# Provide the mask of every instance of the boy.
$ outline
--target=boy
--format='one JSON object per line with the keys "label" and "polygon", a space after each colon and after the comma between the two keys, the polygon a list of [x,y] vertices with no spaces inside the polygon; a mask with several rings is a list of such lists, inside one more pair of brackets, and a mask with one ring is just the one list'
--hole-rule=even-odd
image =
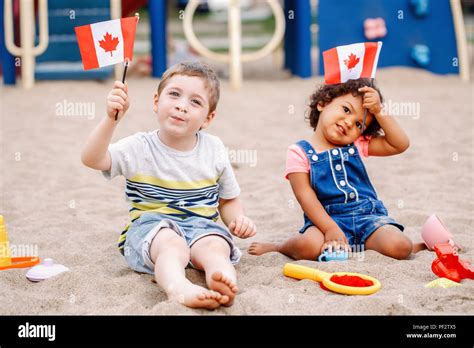
{"label": "boy", "polygon": [[[157,114],[159,129],[148,133],[141,132],[123,139],[109,146],[115,128],[129,107],[127,86],[117,80],[107,98],[107,115],[92,132],[82,153],[82,162],[88,167],[102,171],[105,177],[109,179],[122,174],[126,179],[126,195],[130,205],[131,222],[124,230],[119,240],[119,248],[131,268],[139,272],[154,274],[156,281],[165,291],[170,299],[190,307],[214,309],[222,305],[230,307],[237,292],[235,265],[241,257],[241,252],[234,244],[230,233],[241,238],[252,237],[256,232],[255,224],[244,214],[239,198],[240,189],[220,139],[201,131],[210,125],[216,114],[216,108],[219,97],[219,82],[212,68],[199,62],[185,62],[173,66],[165,72],[153,99],[153,110]],[[185,268],[188,264],[205,272],[208,289],[191,283],[185,276]],[[228,230],[216,223],[219,213]],[[118,120],[114,120],[118,109]]]}

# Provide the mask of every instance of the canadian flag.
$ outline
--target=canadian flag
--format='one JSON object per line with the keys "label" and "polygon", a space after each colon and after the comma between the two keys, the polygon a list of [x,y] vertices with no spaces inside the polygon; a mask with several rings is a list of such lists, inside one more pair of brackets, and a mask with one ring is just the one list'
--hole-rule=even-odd
{"label": "canadian flag", "polygon": [[101,22],[75,27],[76,34],[83,63],[84,69],[87,70],[115,64],[120,63],[126,60],[132,60],[133,54],[133,49],[136,27],[138,20],[138,16]]}
{"label": "canadian flag", "polygon": [[323,52],[325,84],[334,84],[343,83],[350,79],[367,78],[374,78],[376,71],[379,56],[382,45],[382,42],[367,42],[335,47]]}

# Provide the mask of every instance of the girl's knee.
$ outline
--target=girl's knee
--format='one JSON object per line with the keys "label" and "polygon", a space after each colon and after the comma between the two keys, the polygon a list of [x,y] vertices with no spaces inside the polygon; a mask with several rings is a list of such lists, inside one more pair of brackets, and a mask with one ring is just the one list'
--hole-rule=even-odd
{"label": "girl's knee", "polygon": [[394,244],[394,253],[393,257],[397,259],[402,260],[409,258],[412,253],[413,248],[413,244],[411,240],[406,237],[404,237],[400,239],[395,243]]}
{"label": "girl's knee", "polygon": [[319,243],[319,241],[313,241],[309,242],[308,240],[301,240],[298,244],[297,248],[296,259],[300,259],[316,261],[319,256],[321,252],[322,243]]}

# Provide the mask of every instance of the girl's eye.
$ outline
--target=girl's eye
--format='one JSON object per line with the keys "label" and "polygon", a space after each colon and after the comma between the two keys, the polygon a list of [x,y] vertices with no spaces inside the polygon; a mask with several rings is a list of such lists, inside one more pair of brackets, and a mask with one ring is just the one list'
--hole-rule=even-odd
{"label": "girl's eye", "polygon": [[345,113],[348,113],[350,111],[349,108],[348,108],[345,106],[343,106],[343,109]]}
{"label": "girl's eye", "polygon": [[358,129],[362,129],[362,126],[360,122],[356,122],[356,126]]}
{"label": "girl's eye", "polygon": [[201,102],[199,100],[195,99],[193,99],[192,102],[200,106],[201,104]]}

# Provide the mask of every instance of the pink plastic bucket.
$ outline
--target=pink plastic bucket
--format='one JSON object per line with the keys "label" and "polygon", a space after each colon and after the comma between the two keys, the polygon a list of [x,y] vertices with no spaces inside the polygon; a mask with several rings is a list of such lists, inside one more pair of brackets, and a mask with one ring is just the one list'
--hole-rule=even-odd
{"label": "pink plastic bucket", "polygon": [[423,240],[429,249],[432,250],[436,244],[448,243],[455,246],[453,239],[453,235],[449,231],[444,225],[440,218],[433,214],[427,219],[422,228],[421,234]]}

